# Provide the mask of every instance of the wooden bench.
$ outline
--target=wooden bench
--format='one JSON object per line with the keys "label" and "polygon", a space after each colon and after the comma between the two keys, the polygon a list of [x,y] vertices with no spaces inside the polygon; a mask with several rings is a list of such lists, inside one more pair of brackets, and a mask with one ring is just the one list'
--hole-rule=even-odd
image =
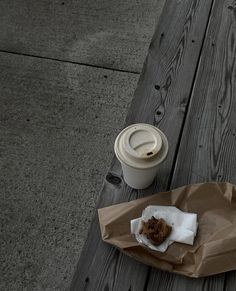
{"label": "wooden bench", "polygon": [[[167,0],[166,4],[152,40],[139,82],[127,117],[125,126],[138,122],[150,123],[160,128],[167,136],[170,147],[168,158],[160,167],[154,183],[148,188],[140,191],[132,189],[124,183],[119,162],[114,156],[109,172],[105,177],[97,208],[150,195],[157,192],[171,189],[186,184],[208,181],[228,181],[236,184],[236,92],[235,88],[236,68],[236,1],[208,0]],[[102,242],[100,232],[97,214],[96,212],[71,285],[71,290],[125,290],[129,291],[158,290],[236,290],[236,272],[231,272],[206,278],[192,279],[161,271],[142,264],[124,255],[118,250],[111,246]]]}

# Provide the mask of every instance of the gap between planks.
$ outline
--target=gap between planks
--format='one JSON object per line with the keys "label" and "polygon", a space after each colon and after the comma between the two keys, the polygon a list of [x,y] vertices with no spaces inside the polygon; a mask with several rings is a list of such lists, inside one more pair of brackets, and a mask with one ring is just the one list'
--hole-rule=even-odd
{"label": "gap between planks", "polygon": [[[180,145],[182,138],[184,130],[185,124],[185,122],[189,113],[190,106],[193,95],[193,90],[196,82],[196,78],[200,64],[201,60],[202,53],[204,45],[209,27],[210,21],[212,14],[213,7],[216,0],[212,0],[211,6],[209,11],[208,18],[206,26],[204,33],[203,39],[199,53],[199,54],[196,67],[194,73],[193,81],[191,87],[185,113],[184,116],[182,125],[180,131],[179,137],[177,143],[176,150],[174,155],[173,164],[167,186],[167,191],[170,190],[171,185],[175,169],[179,151]],[[146,279],[144,287],[144,291],[148,291],[148,285],[152,270],[152,267],[149,267],[148,270]],[[224,291],[225,289],[226,280],[224,276]]]}

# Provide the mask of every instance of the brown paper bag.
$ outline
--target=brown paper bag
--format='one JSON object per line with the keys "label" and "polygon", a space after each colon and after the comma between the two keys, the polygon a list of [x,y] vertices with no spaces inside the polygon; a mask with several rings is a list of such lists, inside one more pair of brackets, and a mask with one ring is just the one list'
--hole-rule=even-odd
{"label": "brown paper bag", "polygon": [[[102,237],[104,241],[118,247],[121,251],[143,263],[157,268],[192,277],[203,277],[236,269],[236,186],[229,183],[215,183],[213,182],[186,186],[167,192],[160,193],[147,197],[125,203],[123,203],[100,209],[98,211]],[[174,242],[165,253],[154,251],[138,243],[135,238],[130,232],[130,220],[140,217],[144,208],[151,205],[175,206],[181,210],[198,214],[198,231],[193,246]]]}

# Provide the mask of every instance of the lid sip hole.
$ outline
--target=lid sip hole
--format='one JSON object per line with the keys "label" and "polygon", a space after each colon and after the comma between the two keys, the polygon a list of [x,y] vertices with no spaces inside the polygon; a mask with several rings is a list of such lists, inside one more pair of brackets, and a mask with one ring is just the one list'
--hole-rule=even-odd
{"label": "lid sip hole", "polygon": [[148,152],[147,155],[148,156],[152,155],[154,153],[152,152]]}

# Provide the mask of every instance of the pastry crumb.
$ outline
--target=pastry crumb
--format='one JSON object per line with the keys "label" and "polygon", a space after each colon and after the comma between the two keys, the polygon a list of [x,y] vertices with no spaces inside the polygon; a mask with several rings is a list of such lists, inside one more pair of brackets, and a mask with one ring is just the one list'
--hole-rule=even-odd
{"label": "pastry crumb", "polygon": [[155,245],[159,245],[166,240],[166,238],[170,235],[172,228],[171,226],[166,223],[164,219],[160,218],[161,219],[156,219],[153,215],[152,218],[147,221],[148,222],[142,221],[142,227],[139,233],[144,235]]}

